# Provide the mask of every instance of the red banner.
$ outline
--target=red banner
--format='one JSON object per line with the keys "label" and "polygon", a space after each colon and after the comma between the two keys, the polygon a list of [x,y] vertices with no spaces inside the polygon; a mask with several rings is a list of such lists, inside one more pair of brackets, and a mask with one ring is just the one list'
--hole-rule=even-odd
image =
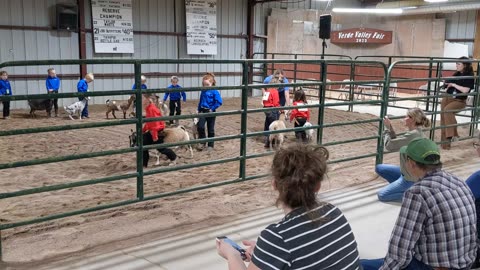
{"label": "red banner", "polygon": [[392,31],[385,31],[376,29],[364,28],[352,28],[339,31],[331,31],[331,42],[335,44],[388,44],[392,44]]}

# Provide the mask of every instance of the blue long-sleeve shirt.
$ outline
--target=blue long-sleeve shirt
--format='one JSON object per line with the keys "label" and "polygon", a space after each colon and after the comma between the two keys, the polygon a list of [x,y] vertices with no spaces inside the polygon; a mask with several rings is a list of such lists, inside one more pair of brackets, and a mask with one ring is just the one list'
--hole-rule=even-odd
{"label": "blue long-sleeve shirt", "polygon": [[46,85],[47,93],[49,90],[58,91],[60,87],[60,79],[57,77],[52,77],[48,76],[46,80]]}
{"label": "blue long-sleeve shirt", "polygon": [[218,90],[210,89],[208,90],[202,90],[201,93],[199,102],[198,107],[198,111],[200,111],[203,109],[208,109],[212,111],[214,111],[222,105],[222,99],[220,94]]}
{"label": "blue long-sleeve shirt", "polygon": [[77,91],[80,92],[87,92],[88,90],[88,84],[86,80],[85,79],[81,79],[81,81],[80,79],[77,85]]}
{"label": "blue long-sleeve shirt", "polygon": [[[185,103],[186,101],[186,93],[182,91],[183,92],[166,92],[164,95],[163,101],[166,101],[170,95],[170,100],[172,100],[176,101],[181,99],[182,98]],[[166,88],[181,88],[181,86],[177,84],[178,85],[170,85]]]}
{"label": "blue long-sleeve shirt", "polygon": [[12,91],[10,83],[8,80],[1,80],[0,78],[0,95],[12,95]]}
{"label": "blue long-sleeve shirt", "polygon": [[[263,82],[263,84],[269,84],[271,81],[273,77],[273,75],[269,75],[271,76],[266,77]],[[278,92],[281,93],[285,91],[288,91],[289,89],[289,87],[287,86],[283,87],[279,87],[278,89]],[[285,77],[284,77],[282,82],[280,83],[284,83],[288,84],[289,82],[287,78]]]}
{"label": "blue long-sleeve shirt", "polygon": [[[142,84],[141,87],[141,89],[147,89],[147,85],[146,84]],[[132,90],[136,90],[136,84],[134,83],[132,87]]]}

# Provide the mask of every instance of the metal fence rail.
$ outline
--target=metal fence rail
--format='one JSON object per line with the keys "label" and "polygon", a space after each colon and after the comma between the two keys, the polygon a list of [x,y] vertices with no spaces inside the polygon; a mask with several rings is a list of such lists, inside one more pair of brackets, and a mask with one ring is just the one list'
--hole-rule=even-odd
{"label": "metal fence rail", "polygon": [[[215,87],[219,90],[241,90],[241,109],[202,114],[202,116],[217,116],[240,115],[240,133],[184,142],[144,146],[142,136],[137,136],[137,147],[37,159],[0,164],[0,170],[113,155],[136,152],[136,172],[106,177],[39,187],[0,193],[0,200],[41,193],[136,178],[136,198],[98,206],[8,223],[0,224],[0,231],[13,228],[131,204],[225,185],[264,178],[269,174],[250,175],[246,173],[247,160],[268,156],[275,152],[270,152],[247,154],[247,139],[252,137],[278,133],[312,129],[317,131],[316,143],[331,146],[359,142],[375,141],[375,152],[333,160],[329,163],[336,163],[371,157],[376,157],[376,163],[382,162],[383,158],[382,134],[384,129],[383,118],[387,113],[390,99],[388,85],[392,82],[400,82],[407,79],[394,79],[391,75],[392,69],[397,65],[421,62],[426,61],[403,61],[395,62],[388,69],[386,64],[376,61],[330,60],[268,59],[234,60],[211,60],[163,59],[141,60],[117,60],[103,59],[99,60],[67,60],[25,61],[8,62],[0,64],[0,68],[19,66],[86,64],[130,64],[134,66],[136,90],[101,91],[84,93],[72,93],[29,95],[0,96],[0,101],[11,100],[43,99],[91,96],[124,95],[135,94],[137,100],[141,100],[143,93],[164,93],[173,89],[161,88],[142,90],[140,80],[142,65],[151,64],[224,64],[239,65],[242,70],[242,85]],[[285,84],[248,84],[248,73],[252,66],[272,66],[281,64],[298,65],[303,64],[320,65],[319,75],[321,79],[300,83],[289,83],[290,87],[312,86],[318,89],[318,103],[305,105],[301,107],[318,109],[318,121],[309,128],[300,127],[277,131],[269,131],[247,132],[248,115],[276,110],[276,108],[249,108],[248,101],[251,90],[266,87],[285,86]],[[161,147],[167,147],[226,140],[240,140],[240,147],[238,155],[226,158],[169,167],[162,167],[144,171],[142,151]],[[219,164],[239,162],[238,175],[222,181],[145,196],[144,191],[144,176]],[[326,102],[325,87],[345,84],[339,80],[326,81],[329,69],[339,65],[348,67],[351,74],[344,74],[352,79],[350,85],[380,84],[384,85],[377,100],[355,100],[353,86],[349,91],[350,96],[348,100],[337,100],[333,102]],[[142,134],[142,124],[152,121],[190,119],[198,115],[166,116],[144,119],[141,113],[137,113],[136,118],[132,119],[21,129],[0,131],[0,137],[24,134],[28,134],[135,124],[137,134]],[[348,106],[350,110],[355,105],[370,105],[380,107],[380,115],[371,119],[331,123],[325,123],[325,109],[340,106]],[[373,135],[324,143],[323,129],[365,123],[378,123],[377,135]],[[371,79],[355,80],[355,67],[369,66],[377,68],[380,74]],[[205,87],[193,87],[174,91],[202,91]],[[438,101],[439,93],[418,99],[438,99],[433,104]],[[142,112],[142,102],[136,102],[136,111]],[[435,65],[444,60],[428,60],[427,64]],[[472,123],[478,124],[478,114],[472,117]],[[300,108],[295,106],[288,106],[283,109]],[[435,77],[428,80],[440,80],[442,77]],[[478,104],[478,91],[476,91],[476,104]],[[433,118],[437,114],[436,110],[431,113]],[[442,126],[430,129],[434,132]],[[0,260],[2,250],[0,236]],[[397,102],[404,99],[396,97]],[[478,81],[478,76],[474,78]]]}

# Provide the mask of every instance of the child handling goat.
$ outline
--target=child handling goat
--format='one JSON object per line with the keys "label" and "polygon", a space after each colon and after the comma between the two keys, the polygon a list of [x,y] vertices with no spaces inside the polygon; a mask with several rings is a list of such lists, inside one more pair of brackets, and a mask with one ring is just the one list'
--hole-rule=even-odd
{"label": "child handling goat", "polygon": [[[93,73],[87,73],[84,79],[79,80],[78,84],[77,85],[77,91],[80,93],[84,93],[89,91],[88,87],[88,83],[92,82],[94,80],[94,76]],[[89,118],[88,111],[88,99],[85,98],[87,97],[78,97],[79,101],[81,101],[85,100],[85,104],[81,113],[80,119],[81,118]]]}
{"label": "child handling goat", "polygon": [[[262,101],[264,108],[280,107],[280,103],[279,94],[277,89],[272,87],[273,88],[267,88],[264,92]],[[264,126],[264,131],[270,131],[270,125],[275,121],[279,119],[279,112],[275,110],[276,111],[269,111],[265,112],[266,116]],[[270,148],[270,136],[266,134],[265,139],[265,148]],[[276,84],[280,83],[280,82],[278,77],[274,77],[269,83]]]}
{"label": "child handling goat", "polygon": [[[299,127],[303,127],[307,121],[310,121],[310,112],[308,108],[296,108],[292,110],[290,117],[290,122],[294,121],[294,126],[295,128]],[[306,96],[303,90],[301,89],[295,91],[294,95],[294,99],[293,106],[302,106],[307,104]],[[301,142],[306,143],[308,142],[306,130],[302,131],[295,131],[295,134],[297,142]]]}
{"label": "child handling goat", "polygon": [[[143,136],[143,144],[146,145],[156,144],[160,144],[164,142],[164,137],[160,136],[159,137],[159,133],[164,130],[166,124],[162,121],[155,121],[151,122],[146,122],[142,130]],[[162,115],[160,111],[157,107],[153,98],[151,97],[142,97],[142,104],[145,109],[146,114],[146,118],[152,118],[161,117]],[[159,148],[158,151],[163,154],[166,155],[171,162],[169,165],[176,165],[177,156],[174,151],[168,148]],[[143,166],[147,168],[148,164],[150,155],[148,150],[143,150]]]}
{"label": "child handling goat", "polygon": [[[163,102],[164,104],[170,95],[170,100],[169,107],[170,111],[169,116],[180,115],[181,115],[181,98],[185,104],[186,100],[186,94],[183,90],[182,92],[166,92],[163,98]],[[182,88],[178,83],[178,77],[176,76],[172,76],[171,79],[171,83],[167,88],[171,89],[175,89]],[[173,123],[173,120],[169,121],[170,125],[174,124]],[[177,126],[178,124],[179,120],[175,120],[176,124]]]}

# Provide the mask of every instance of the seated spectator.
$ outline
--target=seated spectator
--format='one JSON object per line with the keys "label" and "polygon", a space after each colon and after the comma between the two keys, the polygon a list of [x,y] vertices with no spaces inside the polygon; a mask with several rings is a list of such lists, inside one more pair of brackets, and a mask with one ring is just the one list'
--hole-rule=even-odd
{"label": "seated spectator", "polygon": [[[339,209],[329,203],[317,201],[317,193],[320,189],[327,167],[328,151],[322,146],[300,144],[276,151],[271,169],[273,174],[272,187],[278,194],[277,205],[285,211],[285,217],[277,223],[270,225],[262,231],[257,241],[243,241],[249,248],[246,253],[247,258],[250,262],[248,269],[303,269],[307,270],[334,269],[359,269],[359,256],[354,235],[348,222]],[[221,240],[217,242],[218,254],[228,261],[229,269],[247,269],[241,257],[240,253],[227,243]]]}
{"label": "seated spectator", "polygon": [[[407,111],[404,121],[405,126],[408,128],[408,132],[401,136],[397,136],[391,124],[390,119],[386,117],[384,121],[385,126],[384,141],[385,150],[391,152],[397,152],[402,146],[406,146],[409,142],[416,138],[423,137],[422,127],[430,127],[430,121],[421,109],[417,108],[412,108]],[[389,182],[389,184],[383,188],[379,190],[378,195],[379,200],[384,202],[395,201],[401,202],[404,192],[413,185],[413,183],[404,168],[404,160],[400,159],[400,166],[387,164],[380,164],[376,166],[376,173]]]}
{"label": "seated spectator", "polygon": [[426,138],[418,138],[401,148],[400,153],[406,157],[406,168],[416,180],[414,185],[405,192],[400,212],[392,233],[387,254],[384,259],[370,260],[362,260],[362,265],[365,270],[376,269],[409,269],[414,270],[421,269],[470,269],[475,259],[477,247],[476,215],[473,195],[465,183],[451,174],[443,170],[438,147],[434,142]]}

